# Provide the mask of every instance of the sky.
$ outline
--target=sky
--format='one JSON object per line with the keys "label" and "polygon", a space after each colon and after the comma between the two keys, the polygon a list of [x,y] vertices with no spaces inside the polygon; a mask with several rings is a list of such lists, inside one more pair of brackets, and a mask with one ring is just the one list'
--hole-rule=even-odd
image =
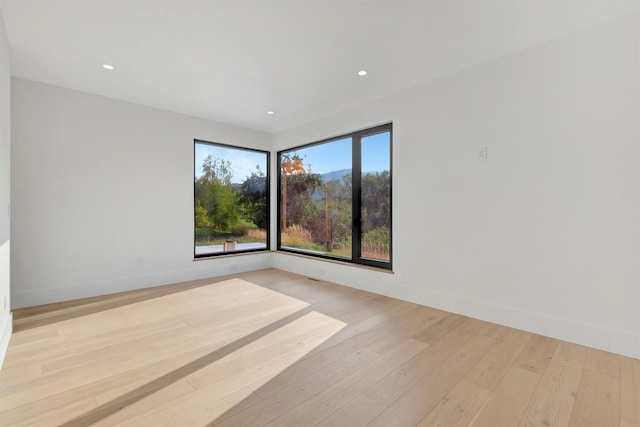
{"label": "sky", "polygon": [[[202,165],[205,158],[210,154],[230,161],[233,172],[232,183],[243,183],[259,163],[261,170],[266,171],[266,159],[264,153],[221,146],[198,143],[195,146],[195,154],[196,176],[200,176],[202,172]],[[291,151],[301,156],[305,164],[310,164],[313,173],[321,174],[344,169],[351,169],[351,138],[347,138]],[[362,139],[362,171],[367,172],[380,172],[384,170],[389,170],[390,159],[389,148],[389,132],[368,136]]]}
{"label": "sky", "polygon": [[[350,137],[342,140],[337,140],[330,143],[317,145],[291,151],[303,157],[304,164],[311,164],[312,172],[322,174],[338,170],[347,169],[351,169],[352,165],[351,141]],[[362,170],[365,172],[371,172],[389,170],[390,159],[389,148],[389,132],[368,136],[362,139]]]}
{"label": "sky", "polygon": [[251,172],[255,170],[256,165],[260,165],[260,169],[266,173],[266,157],[264,153],[235,148],[199,143],[195,143],[195,155],[196,177],[202,175],[202,165],[206,157],[211,154],[219,158],[225,159],[230,161],[233,172],[232,183],[240,183],[244,182]]}

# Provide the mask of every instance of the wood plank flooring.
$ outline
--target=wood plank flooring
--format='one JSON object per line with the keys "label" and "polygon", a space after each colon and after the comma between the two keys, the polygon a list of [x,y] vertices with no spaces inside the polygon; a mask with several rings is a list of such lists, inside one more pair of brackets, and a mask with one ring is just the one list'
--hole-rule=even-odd
{"label": "wood plank flooring", "polygon": [[640,361],[329,283],[273,269],[191,282],[14,311],[14,331],[0,376],[0,426],[263,426],[449,426],[502,427],[549,426],[640,427]]}

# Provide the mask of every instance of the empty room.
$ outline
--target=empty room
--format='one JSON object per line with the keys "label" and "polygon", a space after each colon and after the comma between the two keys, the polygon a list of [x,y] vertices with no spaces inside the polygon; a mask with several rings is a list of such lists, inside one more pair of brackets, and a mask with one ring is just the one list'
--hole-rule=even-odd
{"label": "empty room", "polygon": [[640,427],[640,0],[0,0],[0,426],[309,426]]}

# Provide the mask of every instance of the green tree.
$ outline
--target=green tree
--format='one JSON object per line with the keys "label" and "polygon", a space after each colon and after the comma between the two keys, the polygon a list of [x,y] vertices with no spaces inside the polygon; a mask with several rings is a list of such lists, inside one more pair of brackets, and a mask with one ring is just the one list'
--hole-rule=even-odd
{"label": "green tree", "polygon": [[352,228],[352,178],[350,173],[345,175],[340,179],[336,179],[325,183],[325,204],[326,228],[329,230],[324,233],[330,237],[325,237],[327,250],[351,247],[350,243]]}
{"label": "green tree", "polygon": [[384,172],[366,173],[362,179],[362,204],[363,208],[362,217],[362,250],[369,256],[379,259],[389,259],[390,237],[390,185],[391,183],[389,171],[382,171]]}
{"label": "green tree", "polygon": [[240,190],[239,199],[245,219],[253,223],[258,227],[262,229],[267,229],[269,225],[268,222],[268,213],[267,184],[265,172],[261,170],[260,166],[256,164],[256,167],[241,185]]}
{"label": "green tree", "polygon": [[195,211],[195,227],[200,228],[209,227],[210,225],[208,214],[205,208],[201,204],[200,200],[196,200]]}
{"label": "green tree", "polygon": [[229,231],[238,223],[240,219],[236,204],[236,200],[231,181],[233,173],[230,161],[218,158],[212,155],[208,155],[205,159],[202,166],[203,174],[195,180],[195,191],[196,207],[198,202],[207,211],[210,226],[219,231]]}
{"label": "green tree", "polygon": [[391,210],[390,201],[391,181],[389,171],[386,170],[382,172],[366,173],[362,178],[362,203],[363,211],[362,226],[363,232],[381,227],[390,227],[390,214]]}

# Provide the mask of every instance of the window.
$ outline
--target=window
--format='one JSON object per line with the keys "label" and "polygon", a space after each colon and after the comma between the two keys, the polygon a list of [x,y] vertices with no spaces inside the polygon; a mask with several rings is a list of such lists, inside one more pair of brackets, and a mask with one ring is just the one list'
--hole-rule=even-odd
{"label": "window", "polygon": [[194,257],[202,257],[222,254],[264,250],[268,249],[269,235],[269,153],[267,152],[196,140],[194,146]]}
{"label": "window", "polygon": [[391,269],[391,160],[392,126],[388,124],[319,142],[298,147],[278,153],[279,185],[278,207],[279,211],[278,248],[282,250]]}

